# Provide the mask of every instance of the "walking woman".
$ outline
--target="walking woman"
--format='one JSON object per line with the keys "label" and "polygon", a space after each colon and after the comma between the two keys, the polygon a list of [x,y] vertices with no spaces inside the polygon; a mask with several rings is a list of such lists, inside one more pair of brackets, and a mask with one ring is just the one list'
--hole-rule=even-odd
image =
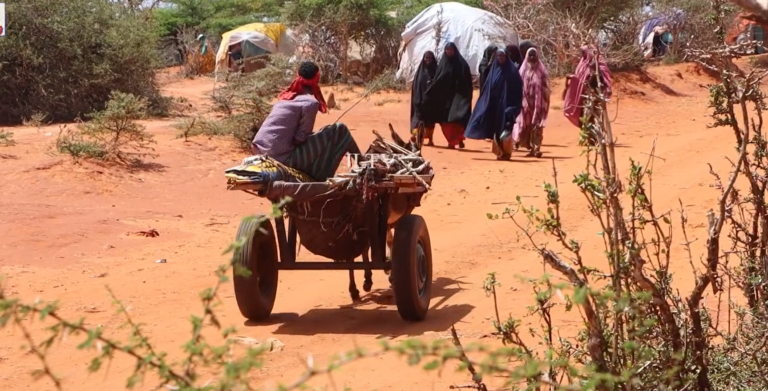
{"label": "walking woman", "polygon": [[482,58],[480,63],[478,67],[479,79],[479,87],[481,91],[486,80],[491,68],[491,66],[495,58],[498,48],[496,45],[490,44],[485,50]]}
{"label": "walking woman", "polygon": [[530,40],[523,40],[519,42],[519,50],[521,54],[523,56],[527,54],[530,48],[534,48],[538,49],[538,48],[534,42]]}
{"label": "walking woman", "polygon": [[[611,73],[603,59],[597,55],[597,50],[592,45],[586,45],[581,47],[581,57],[574,74],[566,77],[566,85],[563,93],[564,105],[563,111],[566,118],[578,128],[582,128],[582,118],[584,114],[584,109],[586,88],[593,90],[597,90],[598,86],[598,77],[602,88],[603,94],[606,99],[610,98],[612,91],[611,89],[612,81]],[[591,128],[586,141],[590,145],[596,145],[596,140]],[[586,124],[591,124],[593,119],[591,116],[586,119]]]}
{"label": "walking woman", "polygon": [[[435,108],[426,105],[426,92],[436,75],[437,67],[437,63],[433,51],[427,51],[424,55],[422,61],[417,69],[412,86],[411,97],[411,126],[413,138],[417,137],[419,123],[424,121],[425,129],[424,137],[428,140],[428,146],[434,146],[433,138],[435,126]],[[418,141],[423,143],[423,140]]]}
{"label": "walking woman", "polygon": [[472,139],[493,139],[493,151],[498,160],[510,160],[512,149],[511,134],[513,126],[522,106],[523,82],[517,69],[507,55],[506,50],[498,50],[487,79],[483,86],[475,109],[470,120],[466,133],[466,137]]}
{"label": "walking woman", "polygon": [[449,149],[464,148],[464,133],[472,112],[472,98],[473,88],[471,72],[468,64],[462,56],[454,43],[448,42],[445,46],[444,53],[438,65],[435,77],[426,92],[426,106],[436,108],[436,121],[440,126],[447,141]]}
{"label": "walking woman", "polygon": [[551,91],[547,69],[535,48],[529,48],[520,71],[523,82],[523,96],[522,111],[516,121],[513,136],[516,146],[531,150],[527,156],[541,157],[541,147],[543,139],[543,131],[548,115]]}
{"label": "walking woman", "polygon": [[519,69],[522,65],[523,59],[520,49],[519,45],[515,44],[509,44],[505,46],[505,51],[508,58],[514,63],[515,67]]}

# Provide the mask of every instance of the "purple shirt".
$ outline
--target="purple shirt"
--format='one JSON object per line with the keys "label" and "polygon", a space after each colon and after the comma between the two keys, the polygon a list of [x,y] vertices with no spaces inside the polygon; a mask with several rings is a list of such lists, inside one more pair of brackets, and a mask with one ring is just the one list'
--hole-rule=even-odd
{"label": "purple shirt", "polygon": [[283,163],[293,150],[295,145],[303,143],[312,134],[316,117],[319,110],[319,102],[311,95],[300,95],[291,100],[281,100],[276,102],[254,138],[253,144],[258,152],[273,158]]}

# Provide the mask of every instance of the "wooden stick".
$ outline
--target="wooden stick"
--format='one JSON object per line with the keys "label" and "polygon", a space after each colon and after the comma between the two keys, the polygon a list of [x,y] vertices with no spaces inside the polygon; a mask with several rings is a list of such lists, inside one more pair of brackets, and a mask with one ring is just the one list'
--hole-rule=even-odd
{"label": "wooden stick", "polygon": [[334,122],[334,123],[338,123],[339,120],[351,110],[361,102],[365,99],[369,98],[367,97],[369,96],[365,95],[362,97],[352,105],[339,116]]}
{"label": "wooden stick", "polygon": [[411,165],[407,165],[399,159],[396,159],[399,161],[404,165],[411,175],[413,175],[418,181],[422,183],[427,190],[431,189],[429,184],[428,184],[409,166]]}
{"label": "wooden stick", "polygon": [[374,129],[373,132],[375,136],[376,134],[377,139],[389,146],[401,152],[403,154],[410,155],[414,154],[412,152],[398,145],[383,138],[379,133],[379,132]]}

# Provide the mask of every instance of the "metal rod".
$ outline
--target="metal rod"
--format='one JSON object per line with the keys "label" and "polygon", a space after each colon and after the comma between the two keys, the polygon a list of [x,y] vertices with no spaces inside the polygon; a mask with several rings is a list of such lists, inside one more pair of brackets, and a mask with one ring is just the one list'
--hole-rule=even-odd
{"label": "metal rod", "polygon": [[328,261],[324,262],[320,261],[308,262],[300,262],[291,263],[281,262],[278,263],[278,270],[358,270],[364,270],[368,269],[373,270],[387,270],[391,269],[391,263],[376,263],[372,262],[368,263],[360,262],[354,262],[350,263],[344,262],[332,262]]}

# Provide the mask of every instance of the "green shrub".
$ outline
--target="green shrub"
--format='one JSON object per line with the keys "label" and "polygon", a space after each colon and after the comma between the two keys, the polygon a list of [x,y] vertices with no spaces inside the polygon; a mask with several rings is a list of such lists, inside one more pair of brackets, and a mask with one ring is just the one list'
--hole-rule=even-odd
{"label": "green shrub", "polygon": [[180,130],[179,138],[186,138],[194,136],[203,135],[210,137],[219,136],[231,136],[239,149],[246,151],[251,150],[251,142],[271,110],[271,102],[279,92],[289,85],[293,78],[293,65],[289,64],[285,56],[274,55],[265,60],[265,68],[249,73],[232,75],[227,84],[216,89],[212,94],[213,110],[225,116],[219,120],[197,118],[183,121],[175,126]]}
{"label": "green shrub", "polygon": [[101,145],[94,141],[85,139],[79,130],[70,128],[65,125],[60,127],[60,131],[55,143],[55,148],[59,153],[69,155],[76,161],[83,159],[104,159],[106,152]]}
{"label": "green shrub", "polygon": [[135,121],[146,117],[148,104],[146,100],[133,95],[120,92],[113,92],[106,108],[102,111],[90,114],[91,121],[80,123],[77,130],[73,130],[63,127],[56,142],[56,147],[59,152],[67,154],[76,159],[83,158],[91,158],[126,164],[133,164],[146,157],[154,157],[151,145],[155,142],[152,135],[145,131],[145,126]]}
{"label": "green shrub", "polygon": [[14,133],[10,131],[2,129],[0,129],[0,146],[11,146],[15,145],[14,137]]}
{"label": "green shrub", "polygon": [[0,123],[17,124],[39,112],[46,113],[49,121],[71,121],[83,114],[103,109],[113,89],[148,99],[152,108],[162,101],[154,77],[158,61],[156,29],[151,18],[139,11],[131,11],[120,3],[100,0],[73,0],[65,2],[53,2],[46,0],[27,0],[20,2],[7,2],[7,28],[10,33],[0,41]]}

